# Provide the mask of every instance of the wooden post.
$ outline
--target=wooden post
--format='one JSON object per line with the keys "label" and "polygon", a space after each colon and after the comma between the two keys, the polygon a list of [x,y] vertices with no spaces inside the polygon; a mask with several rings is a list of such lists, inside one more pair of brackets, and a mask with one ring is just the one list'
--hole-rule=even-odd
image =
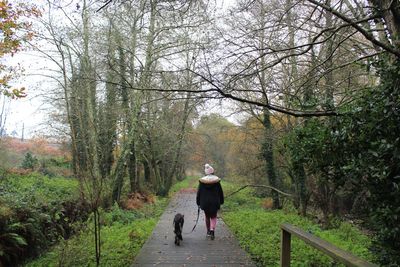
{"label": "wooden post", "polygon": [[291,249],[291,234],[283,229],[282,228],[281,249],[281,267],[290,267]]}

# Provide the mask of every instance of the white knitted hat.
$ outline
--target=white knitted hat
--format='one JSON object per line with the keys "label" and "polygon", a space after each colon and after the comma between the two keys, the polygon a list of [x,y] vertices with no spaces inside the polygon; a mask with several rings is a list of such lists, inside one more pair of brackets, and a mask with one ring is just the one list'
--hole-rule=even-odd
{"label": "white knitted hat", "polygon": [[206,175],[209,175],[214,173],[214,171],[213,166],[212,168],[209,164],[205,164],[205,170],[204,170]]}

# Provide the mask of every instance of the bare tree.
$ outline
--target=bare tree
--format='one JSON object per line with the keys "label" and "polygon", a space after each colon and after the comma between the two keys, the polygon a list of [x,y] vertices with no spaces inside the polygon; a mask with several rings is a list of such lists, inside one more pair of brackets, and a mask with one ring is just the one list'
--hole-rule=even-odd
{"label": "bare tree", "polygon": [[5,134],[6,136],[6,129],[5,127],[9,113],[10,102],[11,100],[10,98],[2,94],[0,97],[0,138],[2,138]]}

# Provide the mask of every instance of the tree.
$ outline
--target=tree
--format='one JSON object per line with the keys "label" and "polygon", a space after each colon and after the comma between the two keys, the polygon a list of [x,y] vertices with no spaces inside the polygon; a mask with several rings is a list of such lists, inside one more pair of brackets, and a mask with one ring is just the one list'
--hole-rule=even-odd
{"label": "tree", "polygon": [[[39,17],[41,14],[38,8],[33,5],[29,5],[24,3],[11,3],[6,0],[0,0],[0,30],[1,34],[0,47],[0,58],[2,59],[15,54],[22,50],[25,43],[33,38],[34,34],[31,24],[26,20],[31,17]],[[2,93],[13,98],[25,97],[25,88],[14,88],[9,84],[16,75],[17,69],[6,65],[4,63],[0,63],[0,93]]]}
{"label": "tree", "polygon": [[29,169],[34,170],[34,169],[38,164],[38,159],[29,152],[28,151],[25,155],[23,162],[21,163],[21,167],[24,169]]}

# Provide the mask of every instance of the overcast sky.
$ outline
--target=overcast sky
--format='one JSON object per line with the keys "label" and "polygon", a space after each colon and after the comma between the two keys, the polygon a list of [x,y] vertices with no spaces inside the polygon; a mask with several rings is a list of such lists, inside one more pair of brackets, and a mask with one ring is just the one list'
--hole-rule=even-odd
{"label": "overcast sky", "polygon": [[45,120],[45,113],[40,110],[43,106],[43,102],[39,96],[40,92],[38,91],[39,86],[45,86],[46,82],[41,78],[32,75],[43,62],[36,57],[32,56],[32,52],[22,52],[17,54],[10,60],[7,61],[13,65],[20,63],[24,67],[25,71],[21,77],[12,83],[15,87],[25,87],[26,89],[27,97],[24,98],[11,100],[10,110],[7,118],[7,122],[5,127],[8,134],[10,134],[14,131],[16,131],[19,138],[22,134],[22,129],[24,126],[24,135],[27,137],[31,137],[44,126],[41,126]]}

